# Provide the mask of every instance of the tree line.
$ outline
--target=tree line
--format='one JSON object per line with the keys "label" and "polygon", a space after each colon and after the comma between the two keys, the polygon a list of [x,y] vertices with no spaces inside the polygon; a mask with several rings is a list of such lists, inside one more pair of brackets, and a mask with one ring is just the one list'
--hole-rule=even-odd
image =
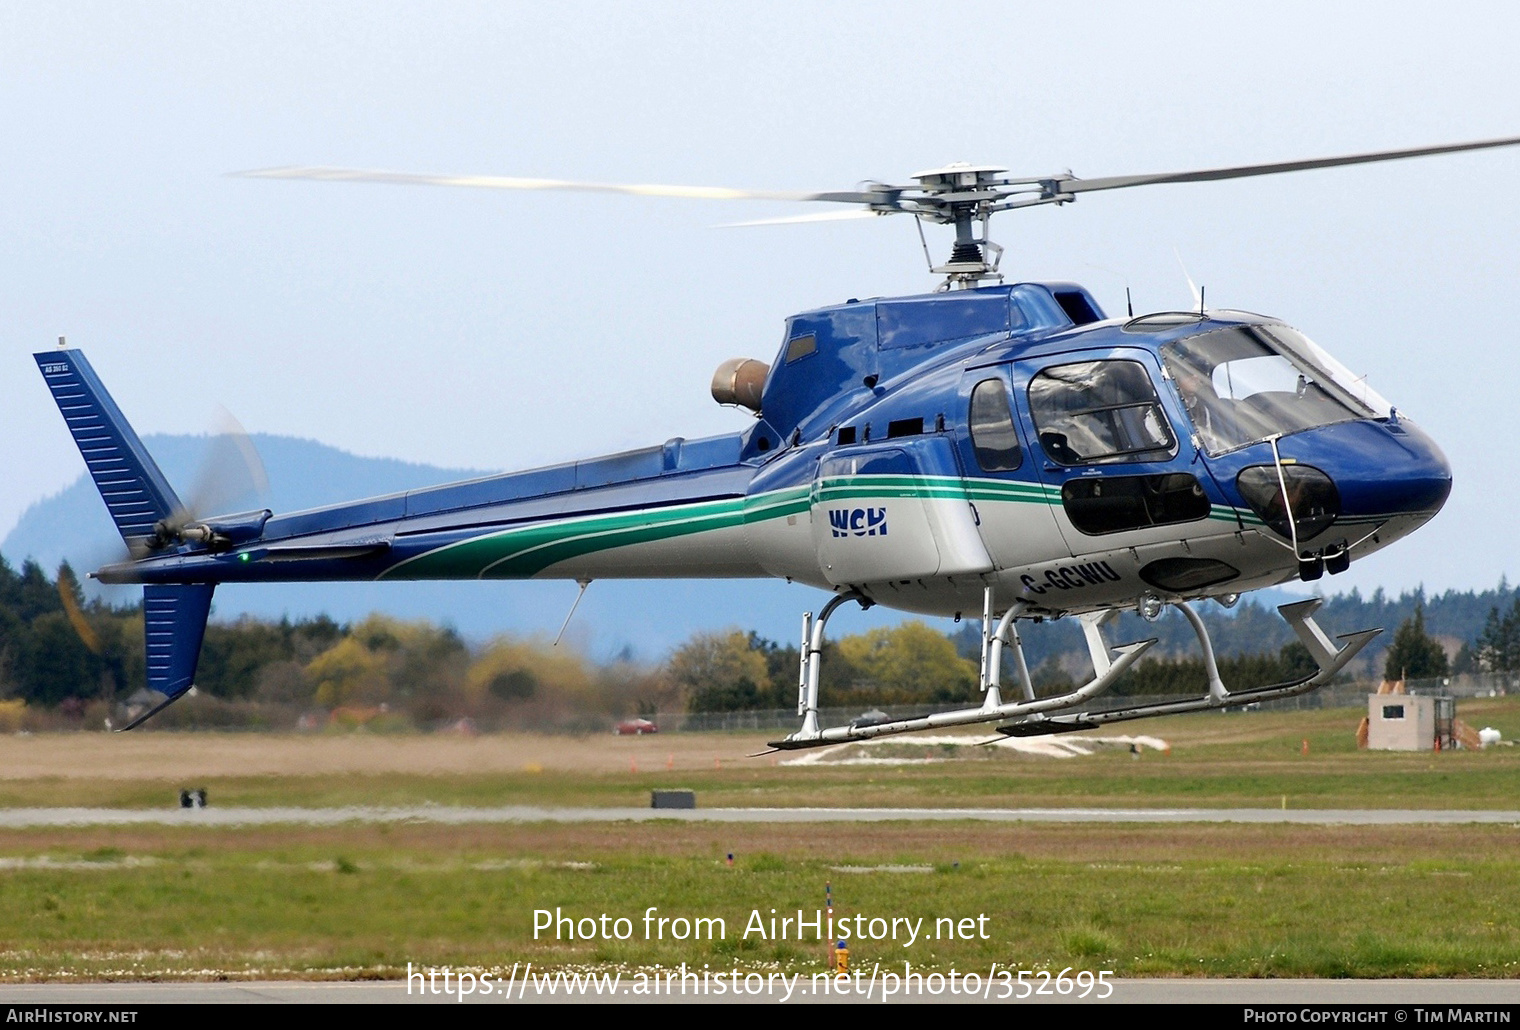
{"label": "tree line", "polygon": [[[540,639],[504,637],[472,645],[449,627],[376,615],[350,625],[323,616],[274,622],[246,617],[207,626],[196,690],[221,705],[342,712],[422,726],[465,717],[519,725],[605,724],[608,717],[677,710],[724,711],[791,708],[797,700],[800,658],[796,643],[779,643],[739,629],[697,633],[660,662],[600,661]],[[145,685],[141,607],[86,599],[67,564],[52,578],[30,561],[17,570],[0,558],[0,703],[78,715],[125,702]],[[1409,611],[1374,662],[1358,671],[1365,676],[1421,678],[1473,671],[1520,672],[1520,596],[1502,582],[1497,590],[1474,594],[1350,597],[1329,599],[1321,623],[1337,631],[1376,624],[1374,612]],[[921,621],[832,637],[826,642],[820,687],[823,706],[851,708],[976,701],[981,628],[974,623],[948,634]],[[1281,618],[1248,600],[1233,612],[1206,612],[1223,679],[1231,688],[1282,683],[1313,673],[1314,664],[1300,643],[1265,631]],[[1180,617],[1147,624],[1131,617],[1108,635],[1113,642],[1157,635],[1161,644],[1114,686],[1115,694],[1198,694],[1207,680],[1190,631]],[[1063,619],[1022,633],[1039,694],[1068,690],[1091,673],[1076,620]],[[1450,657],[1454,629],[1462,643]]]}
{"label": "tree line", "polygon": [[[262,714],[305,709],[364,723],[425,726],[462,719],[481,719],[496,724],[604,727],[607,717],[669,708],[680,701],[663,670],[623,661],[596,663],[568,648],[555,648],[546,640],[501,637],[472,647],[451,627],[374,615],[355,624],[340,624],[325,616],[274,621],[246,617],[208,623],[196,677],[195,705],[178,704],[155,718],[159,725],[173,725],[193,709],[196,721],[258,726]],[[67,564],[51,579],[31,561],[16,570],[0,557],[0,727],[10,727],[28,709],[99,724],[146,686],[142,607],[86,600]]]}

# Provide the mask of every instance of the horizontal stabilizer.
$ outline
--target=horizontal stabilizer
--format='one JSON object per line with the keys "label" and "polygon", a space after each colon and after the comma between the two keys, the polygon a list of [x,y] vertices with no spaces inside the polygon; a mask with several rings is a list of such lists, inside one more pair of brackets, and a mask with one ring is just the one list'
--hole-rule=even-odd
{"label": "horizontal stabilizer", "polygon": [[80,351],[67,349],[34,354],[36,361],[113,520],[122,537],[134,551],[156,536],[156,525],[180,509],[179,499]]}

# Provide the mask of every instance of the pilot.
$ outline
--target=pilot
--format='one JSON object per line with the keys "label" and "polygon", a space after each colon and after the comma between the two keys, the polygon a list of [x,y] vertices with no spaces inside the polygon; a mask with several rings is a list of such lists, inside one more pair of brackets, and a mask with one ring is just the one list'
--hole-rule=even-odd
{"label": "pilot", "polygon": [[1209,376],[1199,369],[1187,364],[1179,363],[1175,370],[1174,382],[1185,408],[1205,449],[1212,453],[1229,448],[1229,431],[1225,403],[1218,395]]}

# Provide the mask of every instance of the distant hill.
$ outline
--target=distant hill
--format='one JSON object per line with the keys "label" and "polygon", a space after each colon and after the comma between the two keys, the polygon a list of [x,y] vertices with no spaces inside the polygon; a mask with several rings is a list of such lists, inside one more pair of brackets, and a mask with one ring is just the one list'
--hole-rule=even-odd
{"label": "distant hill", "polygon": [[[457,582],[229,585],[218,587],[214,617],[225,620],[244,614],[275,618],[326,613],[341,621],[355,621],[374,611],[452,624],[468,637],[483,638],[500,632],[556,634],[577,592],[573,582]],[[768,579],[735,581],[601,581],[591,585],[566,635],[600,656],[623,652],[653,660],[698,630],[739,626],[787,642],[797,633],[801,611],[820,605],[821,592]],[[288,511],[400,491],[487,474],[479,470],[441,468],[391,459],[360,457],[314,441],[256,433],[252,438],[265,464],[270,482],[269,508]],[[71,486],[30,506],[0,546],[0,552],[15,567],[30,557],[51,573],[66,559],[82,572],[120,557],[121,543],[93,486],[83,474]],[[144,441],[175,489],[188,493],[213,439],[207,436],[154,435]],[[105,588],[93,583],[89,587],[115,600],[135,600],[135,588]],[[843,632],[858,630],[859,618],[838,620]]]}
{"label": "distant hill", "polygon": [[[270,494],[264,503],[276,511],[290,511],[480,475],[478,471],[439,468],[391,459],[359,457],[313,441],[258,433],[251,438],[265,464],[270,479]],[[120,542],[94,485],[82,474],[73,484],[57,494],[32,504],[0,546],[0,551],[14,564],[29,556],[51,572],[65,558],[73,561],[88,555],[101,560],[119,558]],[[159,435],[146,437],[145,444],[175,489],[186,497],[214,438],[207,436]],[[244,498],[249,507],[258,502],[253,498]]]}

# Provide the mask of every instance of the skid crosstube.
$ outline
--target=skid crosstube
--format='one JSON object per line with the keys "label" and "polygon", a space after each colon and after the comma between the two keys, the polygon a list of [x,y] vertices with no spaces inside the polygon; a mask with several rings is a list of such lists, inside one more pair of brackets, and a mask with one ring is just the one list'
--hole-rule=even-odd
{"label": "skid crosstube", "polygon": [[[1111,648],[1102,637],[1101,626],[1115,615],[1111,610],[1081,615],[1094,669],[1094,678],[1078,689],[1059,696],[1041,699],[1035,698],[1013,621],[1025,609],[1019,603],[1008,608],[993,630],[996,602],[990,585],[984,591],[982,655],[980,683],[984,699],[979,707],[921,716],[821,729],[818,724],[819,679],[825,626],[830,616],[843,604],[852,600],[867,608],[873,603],[855,590],[835,595],[814,620],[809,612],[803,617],[803,644],[799,686],[798,713],[804,721],[798,731],[782,740],[769,743],[774,750],[793,750],[873,739],[888,735],[1025,717],[1074,707],[1103,692],[1157,641],[1152,639]],[[1006,646],[1013,647],[1024,693],[1021,702],[1003,703],[999,677],[1002,651]]]}
{"label": "skid crosstube", "polygon": [[932,729],[989,722],[1067,708],[1081,703],[1101,693],[1155,643],[1154,638],[1113,648],[1114,658],[1108,670],[1077,690],[1057,697],[966,709],[867,725],[853,724],[821,730],[814,736],[796,736],[770,743],[771,747],[780,750],[794,750],[874,739],[878,737]]}

